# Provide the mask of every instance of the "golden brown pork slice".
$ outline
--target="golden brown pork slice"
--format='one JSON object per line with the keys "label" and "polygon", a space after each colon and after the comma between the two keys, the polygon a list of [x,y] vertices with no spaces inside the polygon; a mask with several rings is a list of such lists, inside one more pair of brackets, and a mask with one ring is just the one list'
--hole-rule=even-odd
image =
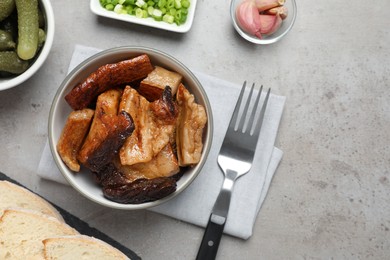
{"label": "golden brown pork slice", "polygon": [[176,156],[172,148],[171,144],[168,143],[159,153],[148,162],[143,163],[139,163],[132,165],[121,165],[118,159],[114,163],[118,170],[123,173],[126,178],[131,182],[132,182],[138,179],[153,179],[159,177],[169,177],[174,175],[179,172],[180,169],[178,163]]}
{"label": "golden brown pork slice", "polygon": [[95,98],[100,94],[111,88],[144,78],[154,69],[149,58],[146,54],[143,54],[134,58],[111,64],[107,64],[98,68],[98,70],[89,75],[85,81],[75,86],[65,97],[65,99],[74,110],[82,109],[88,107]]}
{"label": "golden brown pork slice", "polygon": [[127,86],[124,91],[120,105],[119,111],[125,111],[130,114],[133,119],[135,127],[134,133],[127,138],[119,153],[121,162],[124,165],[132,165],[138,163],[150,161],[156,155],[167,145],[172,138],[175,130],[177,115],[178,115],[177,106],[173,100],[169,86],[165,89],[160,99],[150,103],[135,90],[128,86]]}
{"label": "golden brown pork slice", "polygon": [[118,89],[111,89],[99,95],[96,105],[95,115],[90,130],[82,147],[80,150],[77,159],[85,166],[93,171],[98,171],[113,159],[127,137],[132,134],[134,127],[133,121],[129,114],[124,111],[118,114],[117,113],[120,99],[122,91]]}
{"label": "golden brown pork slice", "polygon": [[207,122],[207,118],[205,110],[203,106],[195,103],[193,94],[192,96],[182,83],[180,85],[176,97],[179,108],[179,115],[176,133],[176,145],[179,164],[181,166],[186,166],[198,163],[200,159],[203,147],[202,137],[204,128]]}
{"label": "golden brown pork slice", "polygon": [[137,204],[152,201],[163,198],[174,192],[176,189],[176,182],[181,177],[181,173],[176,174],[179,170],[177,161],[170,145],[168,144],[160,153],[149,162],[136,164],[131,166],[124,166],[120,164],[119,159],[120,158],[114,159],[112,163],[108,164],[100,171],[95,173],[96,179],[101,186],[105,197],[113,201],[121,203],[126,203]]}
{"label": "golden brown pork slice", "polygon": [[83,110],[72,111],[69,115],[66,122],[59,140],[57,144],[57,150],[60,156],[64,162],[72,171],[79,172],[80,168],[80,165],[77,159],[77,155],[81,147],[90,127],[94,113],[94,111],[90,109],[81,109]]}
{"label": "golden brown pork slice", "polygon": [[173,97],[176,93],[179,85],[182,79],[182,75],[178,73],[174,72],[158,66],[156,66],[154,70],[150,73],[149,73],[147,77],[140,82],[140,86],[138,90],[147,100],[151,102],[156,100],[160,98],[165,87],[168,86],[171,88]]}

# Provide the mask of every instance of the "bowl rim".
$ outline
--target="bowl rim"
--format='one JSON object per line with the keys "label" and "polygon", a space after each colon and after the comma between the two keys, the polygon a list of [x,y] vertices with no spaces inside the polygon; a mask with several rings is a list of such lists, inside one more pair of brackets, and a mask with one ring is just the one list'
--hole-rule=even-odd
{"label": "bowl rim", "polygon": [[[178,195],[188,187],[193,182],[200,172],[206,161],[211,148],[213,133],[213,117],[210,103],[206,93],[202,85],[195,75],[182,63],[177,59],[166,53],[152,48],[135,46],[122,46],[107,49],[99,52],[86,59],[75,67],[65,78],[62,82],[55,95],[49,112],[48,135],[50,150],[56,165],[58,169],[70,185],[86,198],[98,204],[111,208],[129,210],[136,210],[150,208],[162,204]],[[155,201],[138,204],[124,204],[112,201],[105,198],[103,202],[81,188],[74,179],[68,176],[68,172],[63,171],[64,167],[67,169],[56,150],[56,140],[54,140],[54,115],[56,112],[58,104],[66,89],[65,86],[75,77],[80,73],[82,68],[87,66],[94,62],[97,59],[102,59],[113,54],[125,53],[126,52],[130,52],[145,53],[149,55],[155,55],[159,58],[167,59],[179,66],[190,76],[191,80],[195,82],[204,100],[206,112],[208,117],[208,121],[206,125],[206,133],[209,138],[206,138],[203,147],[202,157],[199,163],[193,167],[194,173],[184,184],[177,188],[175,192],[161,199]]]}
{"label": "bowl rim", "polygon": [[46,38],[45,42],[36,59],[33,63],[26,71],[19,75],[9,79],[0,80],[0,91],[12,88],[17,86],[23,83],[38,71],[43,64],[47,58],[50,52],[51,48],[53,44],[55,31],[55,23],[54,14],[50,0],[39,0],[43,7],[45,13],[46,19]]}
{"label": "bowl rim", "polygon": [[288,12],[290,13],[288,14],[292,13],[292,18],[291,22],[288,26],[285,31],[278,36],[273,38],[259,39],[252,36],[243,31],[238,24],[235,13],[235,7],[236,7],[235,3],[239,1],[244,1],[242,0],[232,0],[230,4],[230,14],[233,25],[233,26],[239,35],[248,41],[259,45],[266,45],[278,42],[280,40],[291,30],[296,20],[297,14],[297,5],[295,0],[287,0],[285,1],[290,1],[292,4],[293,12]]}

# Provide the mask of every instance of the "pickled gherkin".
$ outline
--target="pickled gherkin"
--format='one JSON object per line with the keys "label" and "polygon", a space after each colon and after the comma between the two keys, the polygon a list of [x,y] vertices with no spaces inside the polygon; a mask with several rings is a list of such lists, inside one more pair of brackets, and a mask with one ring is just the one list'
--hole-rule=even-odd
{"label": "pickled gherkin", "polygon": [[0,30],[0,51],[12,50],[14,49],[16,45],[12,37],[11,33],[8,32],[3,30]]}
{"label": "pickled gherkin", "polygon": [[16,53],[17,52],[11,51],[2,51],[4,52],[0,52],[0,71],[4,71],[7,72],[14,74],[20,74],[24,72],[29,67],[29,63],[25,60],[21,60]]}
{"label": "pickled gherkin", "polygon": [[38,0],[15,0],[18,17],[18,36],[17,53],[20,58],[24,60],[28,60],[33,58],[37,52],[38,46],[39,25],[38,8]]}
{"label": "pickled gherkin", "polygon": [[4,20],[6,18],[11,14],[15,7],[15,0],[0,0],[0,21]]}

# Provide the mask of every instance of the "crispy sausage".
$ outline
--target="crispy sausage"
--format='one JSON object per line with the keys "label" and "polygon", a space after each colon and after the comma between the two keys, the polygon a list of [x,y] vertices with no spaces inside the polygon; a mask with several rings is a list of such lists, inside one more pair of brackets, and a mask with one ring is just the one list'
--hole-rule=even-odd
{"label": "crispy sausage", "polygon": [[111,64],[107,64],[98,68],[98,70],[89,75],[85,81],[75,86],[65,97],[65,99],[74,110],[82,109],[88,107],[97,97],[100,94],[111,88],[127,83],[144,78],[154,69],[149,58],[146,54],[143,54],[134,58]]}

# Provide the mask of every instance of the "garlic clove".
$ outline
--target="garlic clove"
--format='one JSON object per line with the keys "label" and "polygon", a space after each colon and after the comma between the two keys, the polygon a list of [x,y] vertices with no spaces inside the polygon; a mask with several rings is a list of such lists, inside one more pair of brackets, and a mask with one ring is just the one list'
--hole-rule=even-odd
{"label": "garlic clove", "polygon": [[275,7],[267,10],[263,13],[266,14],[274,15],[278,15],[284,20],[288,15],[288,10],[286,6],[278,6],[280,7]]}
{"label": "garlic clove", "polygon": [[280,6],[283,6],[285,2],[285,0],[254,0],[255,2],[255,4],[259,12],[265,11],[272,8]]}
{"label": "garlic clove", "polygon": [[255,4],[254,0],[246,0],[241,2],[238,6],[236,10],[236,15],[237,21],[239,25],[244,31],[261,39],[262,37],[261,32],[260,34],[261,22],[260,15],[258,10]]}
{"label": "garlic clove", "polygon": [[282,18],[278,15],[269,15],[264,14],[260,15],[260,25],[261,23],[260,33],[263,34],[269,35],[274,33],[275,31],[279,29],[282,23]]}

